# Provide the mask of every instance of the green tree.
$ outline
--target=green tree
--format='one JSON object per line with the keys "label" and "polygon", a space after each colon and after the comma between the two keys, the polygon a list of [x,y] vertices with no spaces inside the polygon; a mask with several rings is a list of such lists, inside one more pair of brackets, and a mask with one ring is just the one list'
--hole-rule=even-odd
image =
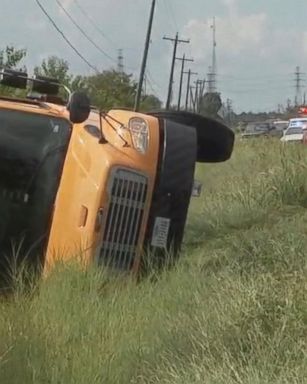
{"label": "green tree", "polygon": [[6,48],[4,49],[0,49],[0,69],[6,68],[15,69],[25,70],[25,66],[19,67],[21,63],[21,61],[25,58],[26,54],[26,50],[24,49],[17,49],[12,46],[6,46]]}
{"label": "green tree", "polygon": [[107,110],[116,107],[121,107],[132,108],[134,104],[137,83],[132,80],[132,75],[118,72],[114,70],[106,70],[99,74],[88,77],[84,79],[87,90],[93,104],[102,109]]}
{"label": "green tree", "polygon": [[[70,73],[70,69],[69,64],[66,60],[53,55],[42,61],[41,65],[34,68],[34,74],[49,77],[58,80],[60,84],[62,84],[66,86],[72,91],[78,90],[86,88],[86,82],[84,77],[79,75],[74,76]],[[62,89],[60,92],[60,96],[67,98],[67,93]]]}
{"label": "green tree", "polygon": [[148,111],[156,110],[161,109],[162,105],[162,103],[160,99],[154,95],[145,95],[141,101],[140,110],[145,112]]}
{"label": "green tree", "polygon": [[86,90],[87,86],[87,82],[85,77],[80,75],[77,75],[72,78],[69,86],[71,90],[71,91],[82,90]]}
{"label": "green tree", "polygon": [[[21,64],[26,55],[26,50],[22,49],[17,49],[12,46],[7,46],[3,49],[0,49],[0,70],[5,68],[9,69],[13,69],[26,71],[26,67]],[[21,97],[25,96],[25,91],[23,90],[6,87],[0,85],[0,95],[5,96],[17,97]]]}
{"label": "green tree", "polygon": [[69,72],[69,66],[68,62],[56,56],[51,56],[42,61],[41,65],[34,68],[34,74],[48,77],[56,79],[62,84],[69,86],[73,78],[73,77]]}

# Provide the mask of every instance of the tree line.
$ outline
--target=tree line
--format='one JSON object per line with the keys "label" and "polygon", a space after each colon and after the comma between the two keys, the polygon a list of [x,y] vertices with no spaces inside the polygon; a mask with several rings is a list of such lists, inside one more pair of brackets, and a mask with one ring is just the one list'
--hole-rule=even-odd
{"label": "tree line", "polygon": [[[69,63],[65,60],[53,55],[42,60],[40,64],[34,68],[34,74],[45,76],[56,79],[62,84],[66,85],[71,91],[82,90],[86,92],[89,96],[92,104],[103,110],[109,110],[113,108],[127,108],[132,109],[134,105],[137,88],[137,81],[134,80],[132,75],[112,69],[105,70],[100,73],[88,76],[78,75],[71,74]],[[223,104],[219,93],[215,92],[213,93],[205,93],[197,99],[191,111],[199,113],[203,115],[225,120],[228,123],[228,116],[224,115],[222,110]],[[28,52],[24,49],[17,49],[12,46],[6,46],[4,49],[0,49],[0,69],[7,68],[26,71],[27,69],[23,62]],[[141,100],[140,111],[144,111],[157,110],[163,108],[161,100],[156,96],[152,94],[143,94]],[[26,97],[26,91],[4,87],[0,85],[0,95],[19,97]],[[171,109],[177,109],[177,106],[171,106]]]}
{"label": "tree line", "polygon": [[[71,89],[72,91],[79,90],[83,90],[87,92],[91,100],[92,104],[104,110],[118,107],[125,108],[133,108],[137,86],[137,82],[131,77],[133,75],[111,69],[105,70],[100,73],[88,76],[74,75],[71,73],[69,63],[63,59],[54,55],[43,59],[41,63],[34,68],[34,74],[54,78]],[[6,46],[4,49],[0,49],[0,69],[7,68],[27,71],[23,62],[28,52],[24,49],[17,49],[12,46]],[[162,104],[158,97],[152,94],[147,94],[142,97],[140,109],[146,111],[160,109]],[[7,87],[0,86],[0,94],[15,97],[26,96],[23,90],[12,89]]]}

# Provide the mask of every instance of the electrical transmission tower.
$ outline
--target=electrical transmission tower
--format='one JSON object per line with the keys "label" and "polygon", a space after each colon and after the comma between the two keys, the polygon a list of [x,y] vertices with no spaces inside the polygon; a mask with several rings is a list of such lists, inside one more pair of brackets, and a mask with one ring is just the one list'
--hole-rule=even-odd
{"label": "electrical transmission tower", "polygon": [[298,65],[294,74],[295,76],[295,96],[294,105],[297,106],[302,104],[302,84],[303,80],[304,80],[302,76],[304,74],[300,71],[300,67]]}
{"label": "electrical transmission tower", "polygon": [[118,49],[117,66],[117,70],[119,73],[123,73],[124,71],[124,64],[123,49]]}
{"label": "electrical transmission tower", "polygon": [[209,72],[207,75],[208,91],[209,93],[213,93],[217,91],[216,79],[217,71],[216,49],[217,44],[216,41],[216,29],[215,16],[213,19],[213,24],[211,25],[212,31],[212,64],[209,68]]}

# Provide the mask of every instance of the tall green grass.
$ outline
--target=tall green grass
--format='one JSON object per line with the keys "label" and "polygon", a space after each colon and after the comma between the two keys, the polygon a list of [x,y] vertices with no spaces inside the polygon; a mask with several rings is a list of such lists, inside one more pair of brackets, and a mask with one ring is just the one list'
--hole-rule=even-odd
{"label": "tall green grass", "polygon": [[307,240],[306,182],[307,148],[299,145],[282,146],[275,139],[237,143],[232,160],[224,164],[198,166],[196,177],[204,182],[203,196],[192,201],[181,261],[172,270],[161,272],[153,279],[149,278],[138,283],[128,278],[109,278],[105,273],[94,268],[84,271],[77,264],[59,265],[30,297],[19,290],[13,298],[0,303],[0,383],[74,384],[95,383],[137,383],[210,384],[233,383],[256,384],[305,383],[307,376]]}

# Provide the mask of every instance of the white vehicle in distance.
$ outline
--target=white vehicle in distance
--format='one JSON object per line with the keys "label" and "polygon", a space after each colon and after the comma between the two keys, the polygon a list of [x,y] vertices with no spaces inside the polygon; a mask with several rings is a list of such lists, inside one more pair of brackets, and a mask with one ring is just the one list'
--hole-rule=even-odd
{"label": "white vehicle in distance", "polygon": [[276,136],[282,137],[287,128],[288,128],[289,124],[289,120],[277,120],[272,123],[272,130],[276,130]]}
{"label": "white vehicle in distance", "polygon": [[305,128],[307,123],[307,116],[306,118],[300,117],[302,118],[293,118],[289,120],[289,124],[287,129],[285,130],[284,134],[280,140],[283,142],[296,142],[300,141],[301,142],[303,138],[303,128]]}

